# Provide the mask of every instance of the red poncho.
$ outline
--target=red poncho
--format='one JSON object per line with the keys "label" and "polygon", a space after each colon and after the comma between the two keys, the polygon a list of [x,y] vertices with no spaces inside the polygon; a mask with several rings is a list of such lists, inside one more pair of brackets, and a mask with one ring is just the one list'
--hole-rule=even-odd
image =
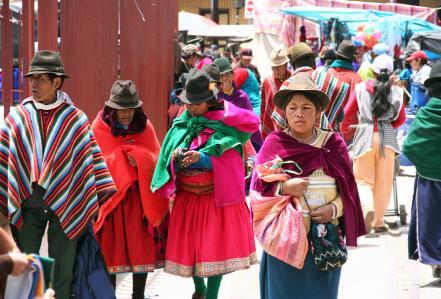
{"label": "red poncho", "polygon": [[[168,210],[168,199],[159,197],[150,191],[150,186],[152,177],[160,147],[151,123],[147,121],[146,129],[141,133],[131,135],[114,137],[111,133],[110,127],[102,120],[101,111],[92,124],[92,128],[114,181],[118,191],[100,208],[98,219],[94,226],[95,233],[100,230],[106,218],[112,211],[122,200],[131,185],[138,181],[144,215],[152,226],[158,227],[166,214]],[[127,156],[128,152],[136,161],[137,167],[130,166]]]}

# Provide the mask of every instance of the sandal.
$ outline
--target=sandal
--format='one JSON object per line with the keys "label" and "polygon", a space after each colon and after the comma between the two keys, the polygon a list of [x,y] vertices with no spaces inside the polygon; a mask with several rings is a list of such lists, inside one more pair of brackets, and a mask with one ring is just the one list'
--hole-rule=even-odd
{"label": "sandal", "polygon": [[388,227],[386,226],[380,226],[378,227],[372,227],[372,229],[373,229],[375,233],[383,233],[388,232]]}

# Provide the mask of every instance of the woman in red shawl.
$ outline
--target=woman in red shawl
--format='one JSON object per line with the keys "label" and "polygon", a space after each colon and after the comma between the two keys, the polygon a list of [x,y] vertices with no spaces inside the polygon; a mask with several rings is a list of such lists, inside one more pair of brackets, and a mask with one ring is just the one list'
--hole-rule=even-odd
{"label": "woman in red shawl", "polygon": [[144,298],[144,291],[148,272],[153,272],[155,268],[162,267],[164,262],[164,233],[165,219],[168,209],[168,201],[153,194],[149,187],[159,151],[159,144],[155,134],[154,129],[141,108],[142,102],[138,97],[134,83],[130,81],[116,80],[112,86],[110,99],[105,103],[105,107],[98,115],[92,125],[93,130],[118,191],[101,208],[94,228],[115,287],[115,274],[129,272],[133,273],[133,293],[132,298]]}

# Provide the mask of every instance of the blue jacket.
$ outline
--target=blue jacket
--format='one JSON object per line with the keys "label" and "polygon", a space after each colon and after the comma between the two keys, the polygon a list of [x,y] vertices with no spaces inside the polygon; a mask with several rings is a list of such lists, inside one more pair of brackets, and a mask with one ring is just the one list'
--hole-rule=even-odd
{"label": "blue jacket", "polygon": [[92,227],[89,225],[87,229],[79,239],[77,245],[77,254],[74,269],[74,279],[71,288],[71,292],[74,298],[85,299],[103,299],[101,298],[115,299],[115,291],[110,281],[106,266],[98,244],[93,233]]}

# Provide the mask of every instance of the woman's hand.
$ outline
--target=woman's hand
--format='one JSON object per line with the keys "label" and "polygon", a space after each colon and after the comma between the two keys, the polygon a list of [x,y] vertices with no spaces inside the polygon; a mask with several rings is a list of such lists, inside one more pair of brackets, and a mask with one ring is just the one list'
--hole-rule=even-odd
{"label": "woman's hand", "polygon": [[186,168],[187,167],[199,161],[200,159],[200,153],[197,151],[191,150],[186,152],[182,155],[185,157],[182,161],[182,167]]}
{"label": "woman's hand", "polygon": [[306,190],[307,190],[309,183],[309,182],[308,178],[293,178],[283,182],[282,187],[282,193],[291,195],[295,197],[301,198]]}
{"label": "woman's hand", "polygon": [[31,264],[31,263],[26,257],[23,253],[12,252],[8,254],[11,258],[13,263],[13,269],[11,275],[16,276],[20,275],[21,274],[26,270],[30,268]]}
{"label": "woman's hand", "polygon": [[319,207],[310,213],[311,220],[317,223],[327,223],[331,221],[332,219],[333,213],[333,209],[331,205],[332,204],[327,204],[320,207]]}

